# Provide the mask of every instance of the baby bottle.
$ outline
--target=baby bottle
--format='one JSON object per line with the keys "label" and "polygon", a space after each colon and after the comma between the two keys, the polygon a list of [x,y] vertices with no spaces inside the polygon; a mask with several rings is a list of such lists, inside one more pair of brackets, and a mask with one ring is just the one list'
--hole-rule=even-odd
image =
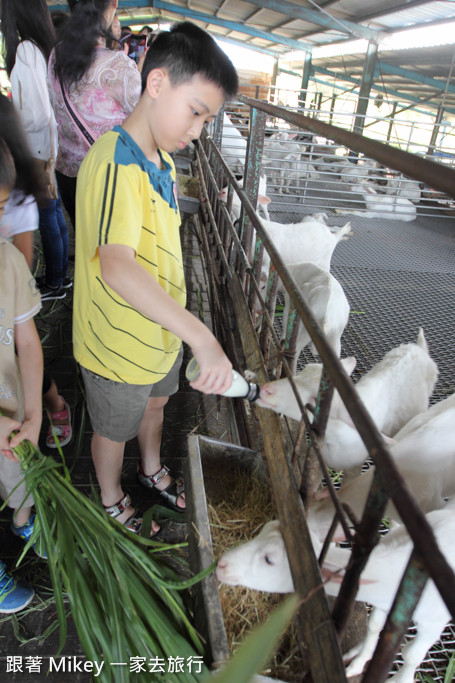
{"label": "baby bottle", "polygon": [[[256,400],[259,396],[259,388],[255,383],[251,383],[244,379],[239,373],[232,369],[232,383],[229,389],[222,394],[224,397],[239,397],[244,398],[252,402]],[[186,369],[186,378],[190,381],[196,380],[200,373],[199,365],[194,357],[189,362]]]}

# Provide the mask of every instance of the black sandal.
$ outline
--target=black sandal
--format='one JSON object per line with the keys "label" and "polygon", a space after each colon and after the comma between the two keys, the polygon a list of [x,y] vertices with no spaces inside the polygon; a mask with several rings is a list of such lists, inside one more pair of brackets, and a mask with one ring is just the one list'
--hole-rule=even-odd
{"label": "black sandal", "polygon": [[179,512],[185,512],[186,508],[179,507],[177,503],[178,499],[185,491],[183,478],[179,477],[173,480],[163,491],[156,488],[156,484],[160,482],[163,478],[169,474],[169,469],[165,465],[157,472],[153,475],[147,476],[143,471],[141,462],[138,463],[137,474],[139,482],[145,487],[149,489],[153,489],[163,503],[173,510]]}
{"label": "black sandal", "polygon": [[[103,506],[106,513],[114,519],[115,519],[123,513],[126,508],[132,506],[132,502],[129,494],[125,494],[123,498],[115,504],[111,506]],[[141,513],[135,508],[133,514],[123,522],[118,522],[128,530],[136,535],[140,535],[142,528],[142,524],[143,522]],[[157,531],[150,535],[151,539],[159,532],[159,528]]]}

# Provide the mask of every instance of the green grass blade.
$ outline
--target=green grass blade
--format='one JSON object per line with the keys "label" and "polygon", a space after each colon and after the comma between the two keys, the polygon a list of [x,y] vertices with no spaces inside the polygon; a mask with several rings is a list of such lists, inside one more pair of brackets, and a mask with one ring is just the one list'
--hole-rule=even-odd
{"label": "green grass blade", "polygon": [[239,648],[234,656],[219,673],[210,678],[204,678],[205,683],[213,679],[217,683],[249,683],[255,674],[264,668],[276,647],[284,631],[296,612],[299,604],[297,595],[292,595],[277,608],[269,620],[252,631]]}

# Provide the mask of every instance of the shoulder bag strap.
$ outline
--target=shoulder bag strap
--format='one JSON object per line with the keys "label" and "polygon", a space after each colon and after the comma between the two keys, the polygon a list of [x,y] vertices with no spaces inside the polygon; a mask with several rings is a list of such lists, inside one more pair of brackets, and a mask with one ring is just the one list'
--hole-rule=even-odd
{"label": "shoulder bag strap", "polygon": [[66,107],[71,116],[76,124],[86,143],[90,148],[95,141],[94,133],[90,129],[82,118],[78,116],[74,110],[70,105],[68,96],[62,77],[61,73],[59,73],[58,76],[61,90]]}

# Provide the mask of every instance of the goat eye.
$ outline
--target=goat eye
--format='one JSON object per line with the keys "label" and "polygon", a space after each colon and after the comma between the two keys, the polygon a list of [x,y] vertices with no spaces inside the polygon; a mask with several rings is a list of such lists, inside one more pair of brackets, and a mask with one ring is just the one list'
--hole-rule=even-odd
{"label": "goat eye", "polygon": [[273,565],[274,564],[271,559],[270,559],[268,555],[266,555],[265,558],[266,563],[270,565]]}

